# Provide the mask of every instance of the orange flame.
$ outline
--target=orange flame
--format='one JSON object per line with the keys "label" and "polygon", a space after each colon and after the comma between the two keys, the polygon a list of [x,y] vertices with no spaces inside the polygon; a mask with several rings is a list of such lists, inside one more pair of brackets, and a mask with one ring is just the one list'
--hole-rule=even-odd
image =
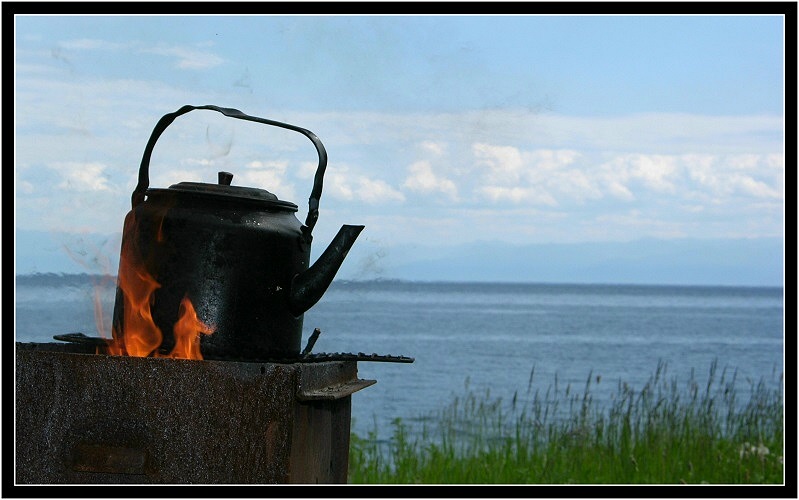
{"label": "orange flame", "polygon": [[128,266],[120,266],[120,272],[118,285],[124,294],[124,301],[123,332],[113,331],[114,339],[122,342],[126,355],[133,356],[146,357],[159,347],[163,339],[161,331],[154,323],[151,312],[151,306],[155,290],[160,288],[160,284],[145,271]]}
{"label": "orange flame", "polygon": [[188,297],[184,297],[181,302],[179,310],[179,318],[174,326],[173,330],[175,341],[175,346],[171,352],[167,357],[175,358],[196,359],[203,359],[200,350],[200,334],[210,334],[214,332],[215,328],[207,325],[198,319],[195,309]]}
{"label": "orange flame", "polygon": [[[123,239],[117,285],[123,297],[123,313],[121,331],[115,326],[112,330],[113,338],[107,340],[106,353],[112,355],[123,355],[141,357],[148,356],[193,359],[203,359],[200,350],[200,334],[212,334],[215,328],[204,323],[198,318],[195,308],[187,296],[183,298],[178,311],[179,317],[173,328],[175,344],[170,354],[162,355],[157,351],[163,340],[163,335],[160,329],[154,322],[151,311],[155,291],[162,286],[146,269],[134,244],[137,239],[133,233],[135,229],[133,212],[125,220],[125,233],[127,237]],[[159,224],[158,240],[162,239],[163,235]],[[95,308],[100,308],[99,301],[95,301]],[[98,317],[102,317],[102,312],[95,312]]]}

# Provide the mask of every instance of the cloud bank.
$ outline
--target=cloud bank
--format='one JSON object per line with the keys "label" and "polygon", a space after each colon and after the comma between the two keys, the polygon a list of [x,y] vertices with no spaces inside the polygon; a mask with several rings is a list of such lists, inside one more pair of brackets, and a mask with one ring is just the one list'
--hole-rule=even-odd
{"label": "cloud bank", "polygon": [[[180,84],[131,75],[98,77],[78,71],[81,53],[100,52],[116,57],[144,56],[167,62],[177,71],[200,75],[227,64],[211,44],[124,43],[88,38],[63,40],[47,54],[21,50],[15,76],[15,190],[17,227],[37,230],[94,228],[99,232],[118,231],[134,187],[143,148],[157,119],[185,104],[216,104],[308,128],[320,136],[329,154],[320,209],[332,228],[369,219],[373,238],[388,242],[406,240],[411,233],[426,240],[469,241],[485,238],[523,242],[626,240],[642,237],[770,237],[783,235],[785,191],[784,118],[770,115],[716,116],[679,113],[653,113],[612,116],[575,116],[517,108],[465,109],[460,112],[309,112],[282,108],[231,80],[229,88],[194,86],[190,91]],[[317,164],[305,137],[293,137],[206,111],[196,111],[175,121],[158,141],[150,166],[152,187],[166,187],[180,181],[216,182],[217,170],[234,172],[234,184],[264,188],[304,208]]]}

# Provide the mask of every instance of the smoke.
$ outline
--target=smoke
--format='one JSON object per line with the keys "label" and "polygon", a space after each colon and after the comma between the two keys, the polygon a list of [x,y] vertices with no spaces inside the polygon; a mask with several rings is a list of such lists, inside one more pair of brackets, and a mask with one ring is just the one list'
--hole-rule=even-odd
{"label": "smoke", "polygon": [[74,66],[71,60],[67,56],[65,52],[59,47],[52,47],[51,50],[51,57],[56,60],[60,61],[67,65],[71,73],[74,72]]}
{"label": "smoke", "polygon": [[89,274],[92,285],[91,300],[94,310],[95,325],[98,333],[101,337],[110,338],[111,324],[111,316],[106,313],[111,312],[116,282],[116,268],[111,257],[118,254],[122,238],[114,236],[101,237],[95,241],[91,241],[88,236],[77,234],[66,234],[62,243],[62,248],[72,260],[81,266]]}
{"label": "smoke", "polygon": [[388,254],[387,250],[381,247],[376,250],[361,257],[358,262],[358,265],[354,274],[353,278],[357,280],[364,280],[379,279],[385,276],[384,260]]}
{"label": "smoke", "polygon": [[234,139],[232,130],[229,138],[217,141],[212,138],[211,127],[209,124],[206,128],[206,143],[210,149],[213,158],[225,157],[228,156],[232,148]]}
{"label": "smoke", "polygon": [[79,265],[89,274],[109,276],[116,274],[116,267],[112,261],[112,257],[117,255],[121,242],[119,236],[103,236],[92,241],[88,235],[66,233],[61,235],[62,239],[61,247],[73,261]]}

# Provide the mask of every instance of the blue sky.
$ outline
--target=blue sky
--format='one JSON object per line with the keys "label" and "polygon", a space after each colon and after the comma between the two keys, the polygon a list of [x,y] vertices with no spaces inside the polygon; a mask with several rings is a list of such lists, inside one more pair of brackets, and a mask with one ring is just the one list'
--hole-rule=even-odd
{"label": "blue sky", "polygon": [[[783,236],[785,192],[784,25],[782,16],[414,16],[17,16],[15,23],[15,213],[17,229],[79,234],[120,232],[146,141],[158,118],[186,104],[214,104],[311,129],[323,141],[329,155],[316,241],[326,242],[341,224],[366,224],[362,239],[384,249],[411,241],[433,246],[488,240],[518,244],[634,241],[641,238],[762,238]],[[166,187],[178,181],[214,182],[219,169],[234,172],[234,184],[264,188],[300,206],[298,217],[304,221],[316,158],[312,145],[300,134],[224,117],[211,111],[195,111],[177,119],[157,143],[151,166],[151,187]]]}

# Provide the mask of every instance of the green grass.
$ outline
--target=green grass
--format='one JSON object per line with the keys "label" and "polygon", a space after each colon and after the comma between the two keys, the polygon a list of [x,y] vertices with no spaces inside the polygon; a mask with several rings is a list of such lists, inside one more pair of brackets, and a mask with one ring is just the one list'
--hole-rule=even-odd
{"label": "green grass", "polygon": [[712,363],[706,383],[699,384],[693,374],[685,387],[665,379],[665,365],[661,363],[644,387],[637,391],[620,381],[609,402],[602,404],[595,403],[590,389],[601,380],[589,373],[582,392],[558,388],[558,380],[543,393],[532,392],[533,368],[526,404],[519,403],[516,394],[508,405],[488,392],[478,395],[468,390],[465,397],[456,397],[445,409],[424,419],[422,428],[413,430],[400,419],[393,421],[392,435],[387,443],[378,441],[376,429],[364,437],[351,435],[349,482],[355,484],[783,484],[783,438],[784,426],[782,389],[750,381],[747,400],[741,402],[735,386],[737,373],[724,370],[719,378],[716,362]]}

